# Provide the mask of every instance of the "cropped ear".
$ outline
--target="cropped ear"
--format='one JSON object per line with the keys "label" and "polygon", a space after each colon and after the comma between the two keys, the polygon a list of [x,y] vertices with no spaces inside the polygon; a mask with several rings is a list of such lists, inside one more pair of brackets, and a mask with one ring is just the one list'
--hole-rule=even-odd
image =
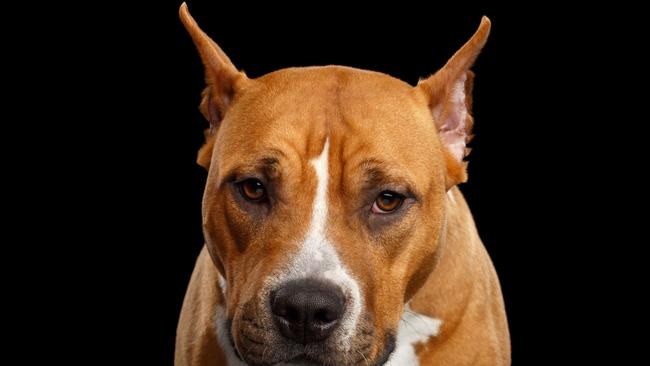
{"label": "cropped ear", "polygon": [[237,91],[241,89],[244,82],[248,79],[244,73],[237,70],[228,57],[214,41],[202,31],[188,11],[187,5],[183,3],[178,11],[181,20],[197,48],[205,68],[205,78],[207,86],[202,95],[200,110],[204,116],[210,123],[210,127],[206,134],[206,142],[199,151],[197,162],[205,168],[209,169],[214,143],[215,133],[224,117]]}
{"label": "cropped ear", "polygon": [[472,101],[471,95],[474,75],[470,69],[487,40],[491,24],[489,19],[484,15],[478,29],[468,42],[451,57],[444,67],[428,78],[420,81],[416,87],[422,91],[427,99],[440,140],[445,148],[447,168],[447,189],[467,180],[466,164],[464,157],[470,152],[466,145],[471,139],[473,120],[470,114]]}

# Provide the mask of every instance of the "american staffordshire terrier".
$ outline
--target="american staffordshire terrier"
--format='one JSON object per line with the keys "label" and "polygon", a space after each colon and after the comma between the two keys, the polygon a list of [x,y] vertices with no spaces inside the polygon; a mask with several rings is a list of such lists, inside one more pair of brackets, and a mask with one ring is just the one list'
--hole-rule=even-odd
{"label": "american staffordshire terrier", "polygon": [[223,50],[198,27],[183,3],[179,14],[203,61],[207,85],[199,108],[210,124],[197,162],[209,171],[203,201],[204,247],[200,253],[186,294],[177,331],[175,365],[319,365],[510,365],[510,341],[504,305],[496,271],[477,233],[472,215],[457,185],[467,180],[465,159],[473,121],[470,114],[473,73],[469,70],[487,39],[491,22],[484,16],[476,33],[440,70],[414,87],[384,74],[340,66],[288,68],[254,79],[237,70]]}

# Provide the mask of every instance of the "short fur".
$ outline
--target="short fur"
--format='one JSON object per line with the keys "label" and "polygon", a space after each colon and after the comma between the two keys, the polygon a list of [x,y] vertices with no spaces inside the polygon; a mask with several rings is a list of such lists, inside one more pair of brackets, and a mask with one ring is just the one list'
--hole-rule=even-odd
{"label": "short fur", "polygon": [[[490,22],[484,17],[476,34],[437,73],[413,87],[384,74],[338,66],[283,69],[252,80],[236,69],[222,50],[199,29],[183,3],[179,14],[197,47],[206,69],[207,86],[200,109],[211,124],[197,161],[209,171],[203,203],[203,224],[206,243],[200,254],[188,288],[178,326],[175,365],[227,365],[226,357],[238,357],[250,364],[283,364],[304,351],[315,364],[374,365],[387,359],[405,312],[412,311],[441,321],[427,320],[440,328],[415,348],[419,365],[510,365],[510,342],[504,305],[496,272],[476,230],[469,208],[456,185],[466,180],[465,146],[471,135],[471,91],[473,76],[469,69],[488,37]],[[342,346],[334,340],[298,348],[279,336],[270,319],[268,295],[277,284],[272,280],[299,250],[309,228],[319,178],[311,162],[325,150],[327,154],[327,213],[325,234],[345,268],[359,285],[363,306],[353,343]],[[270,197],[269,205],[254,205],[241,198],[234,183],[252,174],[264,178]],[[386,187],[410,194],[400,211],[390,215],[371,215],[369,208],[377,194]]]}

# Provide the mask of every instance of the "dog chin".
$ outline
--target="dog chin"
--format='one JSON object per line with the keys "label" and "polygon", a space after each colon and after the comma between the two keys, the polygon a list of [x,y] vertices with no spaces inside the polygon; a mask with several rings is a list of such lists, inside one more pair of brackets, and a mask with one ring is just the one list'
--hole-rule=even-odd
{"label": "dog chin", "polygon": [[324,366],[324,364],[315,362],[315,361],[309,359],[305,356],[299,356],[286,363],[284,363],[277,366]]}
{"label": "dog chin", "polygon": [[307,356],[306,354],[299,354],[301,355],[295,356],[290,359],[279,362],[275,361],[275,362],[264,361],[258,360],[251,360],[246,357],[240,357],[240,359],[245,365],[250,366],[328,366],[332,364],[331,362],[320,361]]}
{"label": "dog chin", "polygon": [[[340,360],[348,358],[340,355],[339,356],[330,354],[325,355],[320,353],[312,354],[308,351],[302,352],[298,355],[289,356],[289,359],[281,361],[277,359],[273,361],[268,360],[264,361],[260,360],[250,360],[249,357],[242,357],[240,353],[236,350],[236,354],[243,363],[248,366],[319,366],[346,365]],[[383,350],[378,356],[375,361],[371,363],[366,359],[351,360],[350,365],[356,365],[361,364],[369,366],[381,366],[386,363],[395,349],[396,343],[396,338],[393,332],[389,332],[386,337]]]}
{"label": "dog chin", "polygon": [[288,361],[274,364],[262,363],[246,363],[246,365],[251,366],[330,366],[332,363],[325,363],[314,361],[303,355],[301,355],[292,359]]}

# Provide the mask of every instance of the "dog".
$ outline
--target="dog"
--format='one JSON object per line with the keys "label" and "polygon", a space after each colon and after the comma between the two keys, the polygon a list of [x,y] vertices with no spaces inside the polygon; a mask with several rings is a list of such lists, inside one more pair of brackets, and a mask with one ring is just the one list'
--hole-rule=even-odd
{"label": "dog", "polygon": [[253,79],[240,72],[216,43],[200,29],[183,2],[179,15],[197,48],[205,67],[206,86],[199,109],[211,125],[196,160],[209,172],[202,205],[205,245],[200,253],[186,293],[177,330],[175,365],[297,365],[314,366],[337,365],[510,365],[511,357],[508,325],[498,276],[477,232],[472,215],[457,185],[467,180],[465,156],[473,122],[470,114],[473,73],[469,70],[489,36],[490,20],[484,16],[476,33],[449,60],[444,67],[414,87],[385,74],[339,66],[287,68]]}

